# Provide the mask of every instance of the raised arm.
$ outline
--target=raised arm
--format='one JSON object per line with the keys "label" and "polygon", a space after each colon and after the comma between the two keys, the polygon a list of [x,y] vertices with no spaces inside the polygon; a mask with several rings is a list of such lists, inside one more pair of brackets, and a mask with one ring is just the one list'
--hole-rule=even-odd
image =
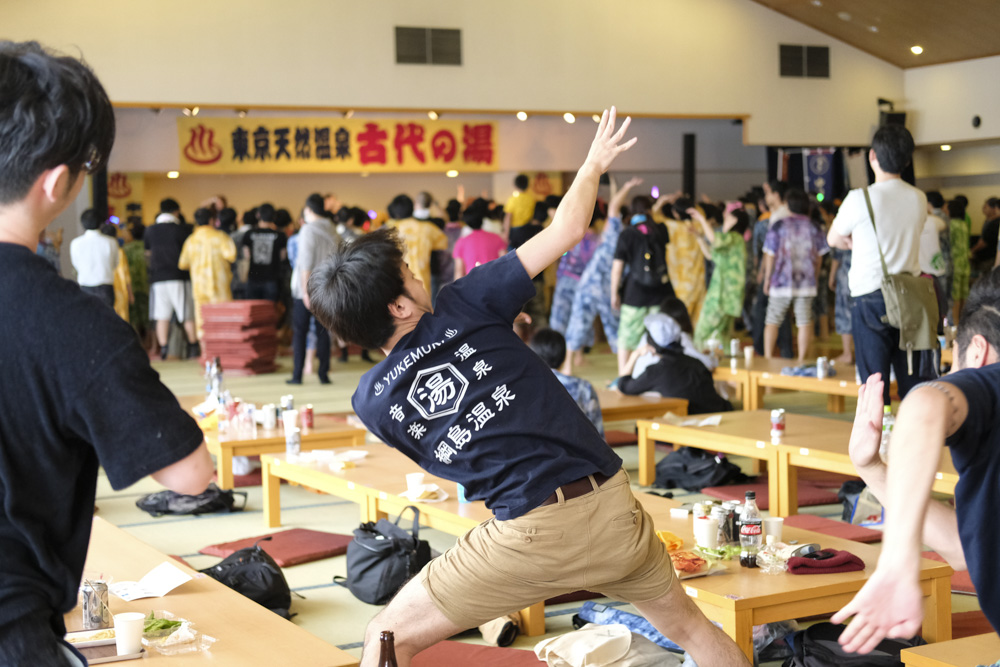
{"label": "raised arm", "polygon": [[630,122],[627,117],[619,129],[615,130],[616,111],[614,107],[609,112],[605,110],[588,155],[566,195],[562,200],[550,225],[515,251],[530,277],[536,276],[582,240],[588,228],[593,212],[600,177],[610,166],[618,154],[632,147],[636,141],[636,137],[621,143]]}

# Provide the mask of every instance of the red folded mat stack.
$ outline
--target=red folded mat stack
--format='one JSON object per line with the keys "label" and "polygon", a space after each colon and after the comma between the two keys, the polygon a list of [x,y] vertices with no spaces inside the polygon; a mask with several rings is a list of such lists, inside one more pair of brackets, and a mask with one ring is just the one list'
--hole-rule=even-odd
{"label": "red folded mat stack", "polygon": [[202,358],[204,362],[219,357],[224,373],[233,376],[253,375],[277,371],[275,360],[277,353],[277,327],[278,315],[272,302],[265,300],[241,300],[216,304],[207,304],[202,307],[204,337],[202,341]]}

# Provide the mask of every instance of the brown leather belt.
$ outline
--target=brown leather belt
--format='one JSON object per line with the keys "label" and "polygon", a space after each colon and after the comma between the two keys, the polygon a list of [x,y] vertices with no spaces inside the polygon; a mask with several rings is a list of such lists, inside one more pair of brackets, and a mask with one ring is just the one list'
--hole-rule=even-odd
{"label": "brown leather belt", "polygon": [[[589,478],[592,476],[598,487],[602,486],[610,477],[599,472],[595,472],[590,476],[584,477],[566,484],[561,487],[564,499],[569,500],[582,496],[596,489]],[[539,506],[546,506],[558,503],[558,495],[554,491],[549,497],[542,502]]]}

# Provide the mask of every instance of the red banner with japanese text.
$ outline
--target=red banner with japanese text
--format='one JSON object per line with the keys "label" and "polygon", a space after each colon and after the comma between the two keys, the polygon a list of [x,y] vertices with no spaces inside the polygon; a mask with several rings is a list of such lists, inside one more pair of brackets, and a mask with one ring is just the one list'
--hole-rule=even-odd
{"label": "red banner with japanese text", "polygon": [[177,119],[181,172],[227,174],[250,173],[314,173],[443,172],[451,170],[473,172],[496,171],[498,167],[497,123],[493,122],[450,120],[398,120],[323,118],[241,118],[186,117]]}

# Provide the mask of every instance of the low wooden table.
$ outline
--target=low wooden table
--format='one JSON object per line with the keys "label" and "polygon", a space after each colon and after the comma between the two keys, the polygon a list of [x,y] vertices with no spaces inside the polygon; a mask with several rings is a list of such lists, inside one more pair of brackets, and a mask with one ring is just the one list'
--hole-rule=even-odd
{"label": "low wooden table", "polygon": [[616,390],[600,388],[596,390],[601,407],[602,417],[605,422],[628,421],[661,417],[668,411],[678,415],[686,415],[689,401],[685,399],[645,395],[634,396],[626,395]]}
{"label": "low wooden table", "polygon": [[991,665],[1000,659],[1000,637],[995,632],[913,648],[901,651],[901,660],[907,667],[975,667],[979,665]]}
{"label": "low wooden table", "polygon": [[[101,573],[118,581],[137,581],[152,568],[168,560],[194,578],[163,597],[126,602],[109,594],[109,607],[113,613],[136,612],[148,614],[151,609],[164,610],[193,622],[199,631],[218,640],[209,652],[164,656],[152,651],[147,652],[146,660],[159,660],[158,664],[180,667],[207,665],[230,667],[294,664],[309,667],[356,667],[360,661],[349,654],[329,644],[224,585],[177,562],[99,517],[95,516],[85,572]],[[81,610],[76,608],[64,617],[69,631],[82,629]]]}
{"label": "low wooden table", "polygon": [[[722,562],[727,572],[682,581],[683,588],[709,619],[719,622],[749,659],[753,661],[753,627],[761,624],[835,612],[847,604],[875,570],[880,550],[879,546],[868,545],[785,526],[783,540],[797,540],[801,543],[818,542],[824,547],[850,551],[865,561],[866,569],[860,572],[808,575],[766,575],[756,569],[741,568],[738,561]],[[924,558],[921,562],[920,583],[924,598],[925,616],[922,635],[929,643],[951,640],[951,602],[950,579],[953,570],[946,564]],[[669,530],[683,539],[686,547],[694,544],[691,519],[672,519],[669,510],[679,502],[640,492],[637,497],[652,517],[657,530]]]}

